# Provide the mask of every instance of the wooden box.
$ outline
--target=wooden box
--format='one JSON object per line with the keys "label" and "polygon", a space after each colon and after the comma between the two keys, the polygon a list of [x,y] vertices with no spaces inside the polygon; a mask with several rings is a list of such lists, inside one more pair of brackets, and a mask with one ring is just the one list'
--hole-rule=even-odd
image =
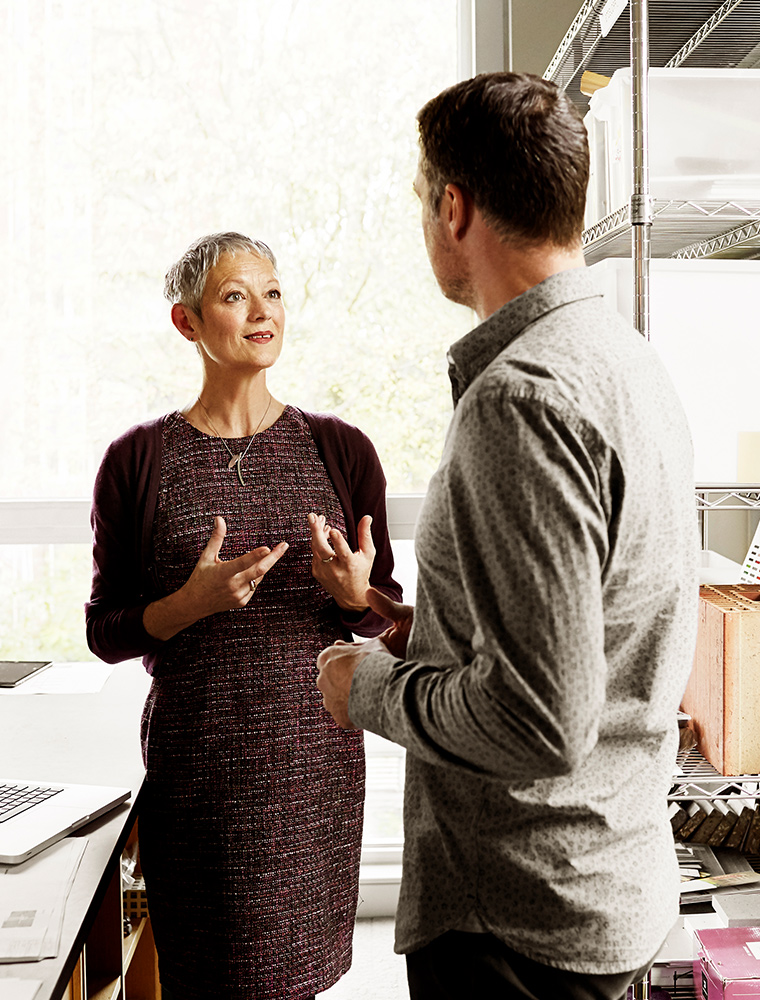
{"label": "wooden box", "polygon": [[700,592],[698,638],[693,668],[682,703],[683,710],[692,716],[698,750],[723,775],[755,774],[760,772],[760,588],[756,585],[702,585]]}

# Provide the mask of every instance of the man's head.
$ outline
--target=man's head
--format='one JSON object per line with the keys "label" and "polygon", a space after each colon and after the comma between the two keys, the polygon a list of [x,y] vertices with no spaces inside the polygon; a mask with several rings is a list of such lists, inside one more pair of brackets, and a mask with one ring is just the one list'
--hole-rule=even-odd
{"label": "man's head", "polygon": [[446,185],[454,184],[470,197],[486,223],[506,242],[523,249],[546,244],[565,249],[580,247],[589,165],[587,134],[581,118],[568,98],[553,84],[532,75],[506,72],[480,75],[450,87],[427,103],[419,113],[420,163],[431,214],[437,215]]}

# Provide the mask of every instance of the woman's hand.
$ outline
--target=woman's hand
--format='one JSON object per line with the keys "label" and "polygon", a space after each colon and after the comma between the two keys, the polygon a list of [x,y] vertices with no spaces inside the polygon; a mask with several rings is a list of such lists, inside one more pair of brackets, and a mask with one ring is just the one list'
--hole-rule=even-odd
{"label": "woman's hand", "polygon": [[343,536],[337,529],[329,527],[324,516],[310,513],[307,517],[311,534],[312,564],[312,574],[333,597],[341,608],[348,611],[365,611],[368,606],[366,595],[369,585],[369,578],[375,555],[375,549],[371,533],[372,518],[368,515],[362,517],[357,527],[358,550],[353,553]]}
{"label": "woman's hand", "polygon": [[414,610],[413,606],[398,603],[374,588],[370,588],[366,594],[369,607],[379,615],[392,621],[393,625],[378,637],[393,655],[401,659],[406,659],[407,644],[413,620]]}
{"label": "woman's hand", "polygon": [[289,548],[287,543],[280,543],[273,549],[261,546],[233,560],[223,561],[218,557],[226,534],[226,523],[222,517],[216,517],[210,538],[187,582],[176,592],[149,605],[143,615],[143,623],[147,631],[156,638],[166,640],[202,618],[220,612],[244,607],[253,597],[256,589],[268,572]]}

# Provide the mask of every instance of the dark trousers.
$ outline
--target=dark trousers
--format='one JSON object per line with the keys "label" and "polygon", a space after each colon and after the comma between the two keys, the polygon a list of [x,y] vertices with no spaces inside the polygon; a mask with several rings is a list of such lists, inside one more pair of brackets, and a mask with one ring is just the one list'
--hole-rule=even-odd
{"label": "dark trousers", "polygon": [[628,986],[642,979],[650,965],[626,973],[607,975],[583,974],[554,968],[535,962],[510,949],[492,934],[449,931],[419,950],[407,955],[407,973],[411,1000],[545,1000],[624,1000]]}

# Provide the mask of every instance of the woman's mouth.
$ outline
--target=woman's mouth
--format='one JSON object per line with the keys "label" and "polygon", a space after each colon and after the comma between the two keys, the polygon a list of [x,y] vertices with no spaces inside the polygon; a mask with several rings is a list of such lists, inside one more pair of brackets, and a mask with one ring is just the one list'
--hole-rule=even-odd
{"label": "woman's mouth", "polygon": [[271,341],[274,335],[270,332],[264,331],[246,335],[244,336],[246,340],[258,343],[265,343]]}

